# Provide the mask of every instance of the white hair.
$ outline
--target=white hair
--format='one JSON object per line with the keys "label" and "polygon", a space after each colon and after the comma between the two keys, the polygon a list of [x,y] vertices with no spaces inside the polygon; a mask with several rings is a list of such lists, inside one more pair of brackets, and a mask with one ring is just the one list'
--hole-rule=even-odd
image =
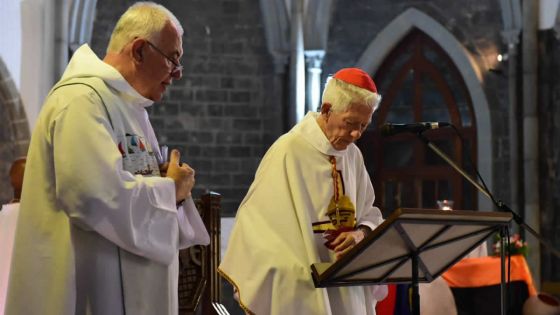
{"label": "white hair", "polygon": [[331,110],[335,112],[343,112],[347,110],[350,105],[355,104],[366,106],[370,108],[376,109],[381,99],[381,95],[377,93],[367,90],[333,77],[329,77],[322,95],[322,104],[327,103],[331,104]]}
{"label": "white hair", "polygon": [[151,41],[158,42],[160,33],[169,21],[177,30],[181,37],[184,31],[178,19],[167,9],[162,5],[151,2],[137,2],[128,8],[126,12],[120,17],[112,33],[109,44],[107,48],[107,53],[116,53],[121,51],[123,47],[136,38],[144,38]]}

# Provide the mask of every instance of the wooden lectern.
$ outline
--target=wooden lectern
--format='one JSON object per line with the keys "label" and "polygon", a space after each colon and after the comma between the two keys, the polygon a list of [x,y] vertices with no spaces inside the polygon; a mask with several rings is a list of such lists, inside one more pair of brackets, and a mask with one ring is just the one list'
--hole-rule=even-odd
{"label": "wooden lectern", "polygon": [[349,286],[395,283],[412,283],[412,314],[419,314],[419,305],[418,282],[431,282],[490,236],[506,227],[512,220],[512,214],[503,212],[451,211],[419,209],[397,209],[394,213],[345,255],[335,262],[316,263],[311,265],[312,275],[316,287]]}

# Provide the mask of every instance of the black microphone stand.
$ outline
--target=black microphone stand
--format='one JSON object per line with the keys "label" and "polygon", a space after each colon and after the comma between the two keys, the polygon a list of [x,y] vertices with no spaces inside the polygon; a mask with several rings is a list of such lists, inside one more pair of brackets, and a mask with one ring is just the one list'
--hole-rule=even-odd
{"label": "black microphone stand", "polygon": [[[560,251],[555,248],[536,231],[524,222],[523,218],[513,211],[513,210],[500,200],[496,200],[488,190],[488,189],[482,186],[461,168],[442,151],[433,143],[423,135],[423,132],[418,132],[417,135],[426,145],[459,173],[481,192],[488,197],[499,210],[511,213],[515,222],[521,227],[525,229],[533,235],[543,245],[552,253],[557,257],[560,258]],[[506,300],[505,289],[505,274],[504,243],[504,230],[501,233],[501,292],[501,311],[502,315],[505,314],[505,304]]]}

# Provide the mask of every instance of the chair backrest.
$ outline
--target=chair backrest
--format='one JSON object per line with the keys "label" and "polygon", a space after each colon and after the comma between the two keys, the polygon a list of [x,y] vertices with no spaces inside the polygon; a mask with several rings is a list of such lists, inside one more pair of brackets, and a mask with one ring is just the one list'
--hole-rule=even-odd
{"label": "chair backrest", "polygon": [[195,200],[196,206],[209,233],[211,242],[208,246],[195,246],[179,251],[179,315],[195,314],[198,308],[202,314],[213,314],[215,311],[212,302],[220,302],[220,280],[217,270],[220,260],[220,219],[221,195],[214,192],[210,192],[201,196],[200,199]]}
{"label": "chair backrest", "polygon": [[10,178],[10,182],[12,186],[14,194],[13,198],[10,202],[19,202],[21,197],[21,193],[23,184],[23,180],[26,162],[26,157],[21,157],[15,160],[14,160],[11,166],[9,173]]}

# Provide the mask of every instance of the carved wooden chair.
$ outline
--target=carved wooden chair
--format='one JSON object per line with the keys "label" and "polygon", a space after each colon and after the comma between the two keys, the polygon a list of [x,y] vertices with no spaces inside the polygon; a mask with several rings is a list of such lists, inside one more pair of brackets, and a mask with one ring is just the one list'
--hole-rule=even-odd
{"label": "carved wooden chair", "polygon": [[195,202],[200,213],[203,221],[209,233],[211,242],[208,246],[194,246],[179,252],[179,262],[180,266],[179,275],[179,315],[204,314],[228,314],[225,308],[221,311],[220,294],[220,278],[217,270],[220,260],[220,221],[221,195],[213,192],[208,192]]}

